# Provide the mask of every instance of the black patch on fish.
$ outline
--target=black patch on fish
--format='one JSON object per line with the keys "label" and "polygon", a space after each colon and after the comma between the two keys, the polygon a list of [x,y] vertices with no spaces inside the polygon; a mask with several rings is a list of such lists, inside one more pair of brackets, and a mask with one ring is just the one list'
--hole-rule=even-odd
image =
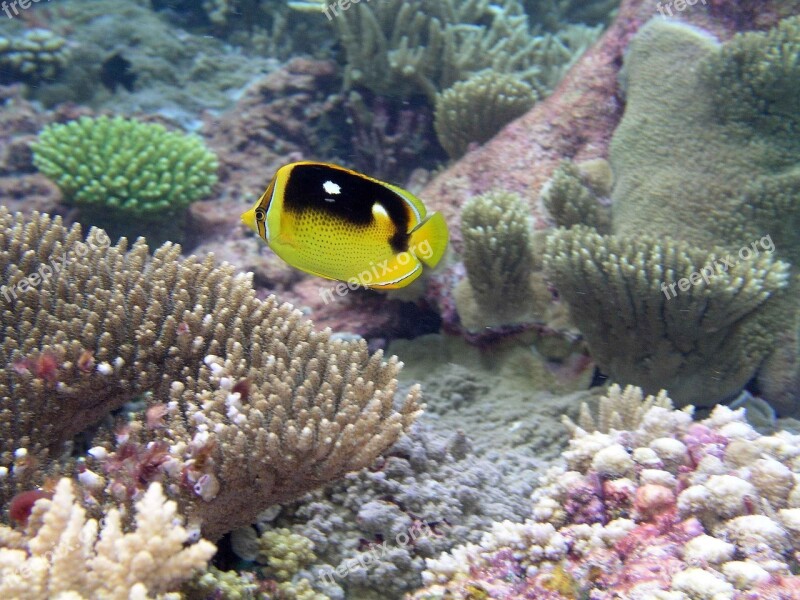
{"label": "black patch on fish", "polygon": [[399,253],[406,252],[409,246],[410,235],[399,231],[389,238],[389,243],[391,247],[395,253]]}
{"label": "black patch on fish", "polygon": [[[376,182],[347,171],[335,169],[321,165],[297,165],[292,169],[287,181],[283,198],[283,209],[289,212],[301,213],[307,210],[320,211],[355,225],[368,226],[374,221],[373,207],[376,203],[381,205],[398,231],[388,240],[393,248],[400,247],[401,251],[407,248],[410,213],[407,201],[389,188]],[[339,194],[331,194],[325,191],[324,186],[325,182],[331,182],[339,186],[340,190]]]}
{"label": "black patch on fish", "polygon": [[116,91],[118,85],[121,86],[129,92],[133,92],[137,75],[131,71],[132,63],[126,59],[119,53],[116,53],[102,63],[100,73],[100,79],[102,84],[112,92]]}

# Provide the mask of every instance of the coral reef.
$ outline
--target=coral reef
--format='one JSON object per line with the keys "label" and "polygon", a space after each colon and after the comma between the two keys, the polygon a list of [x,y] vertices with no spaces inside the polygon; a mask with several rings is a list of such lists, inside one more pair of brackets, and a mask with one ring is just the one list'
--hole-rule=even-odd
{"label": "coral reef", "polygon": [[[565,161],[554,171],[551,179],[541,190],[542,201],[558,227],[569,228],[575,225],[587,225],[602,233],[610,233],[610,207],[601,203],[601,198],[607,197],[610,192],[610,169],[606,161],[598,159],[587,166],[602,173],[591,172],[585,173],[571,161]],[[591,180],[592,175],[596,181]]]}
{"label": "coral reef", "polygon": [[207,196],[216,182],[217,160],[213,153],[206,149],[199,137],[168,131],[161,125],[144,123],[131,119],[99,117],[94,119],[85,117],[75,121],[47,126],[32,146],[34,163],[41,172],[56,182],[63,194],[66,204],[80,208],[81,221],[104,228],[115,238],[120,236],[135,237],[145,234],[155,244],[168,240],[181,242],[187,207],[191,202]]}
{"label": "coral reef", "polygon": [[[623,0],[613,22],[597,43],[579,58],[552,94],[541,100],[525,115],[511,123],[489,142],[473,151],[437,175],[419,194],[431,209],[442,212],[450,227],[450,243],[456,252],[463,250],[459,221],[460,208],[471,198],[497,188],[518,193],[528,200],[536,230],[553,224],[540,199],[540,189],[551,177],[553,171],[567,157],[577,163],[608,156],[608,144],[622,115],[624,104],[619,88],[618,77],[625,51],[631,39],[646,21],[657,15],[654,3],[648,0]],[[751,2],[732,2],[709,0],[708,5],[697,4],[680,14],[680,20],[708,29],[722,39],[727,39],[740,30],[766,30],[775,25],[781,17],[796,14],[800,8],[799,0],[762,0],[756,10]],[[680,152],[670,152],[663,143],[661,162],[670,165]],[[693,97],[674,111],[681,115],[693,106]],[[686,64],[682,59],[669,65],[670,69],[680,69]],[[576,10],[588,5],[584,2],[574,2]],[[682,136],[678,149],[688,139]],[[707,161],[716,155],[712,152],[705,157]],[[658,101],[653,99],[650,107],[658,106]],[[726,18],[742,12],[742,17]]]}
{"label": "coral reef", "polygon": [[[428,587],[410,596],[416,600],[487,598],[668,598],[678,600],[724,598],[793,598],[800,594],[800,578],[792,571],[799,540],[794,534],[800,512],[798,489],[800,437],[784,432],[762,437],[745,422],[744,411],[719,406],[702,422],[693,422],[690,408],[679,412],[665,407],[663,398],[645,400],[653,404],[630,429],[589,432],[576,427],[565,457],[566,467],[552,467],[532,497],[532,517],[523,523],[500,522],[476,544],[463,545],[436,559],[428,559],[425,577]],[[641,399],[641,390],[629,388],[623,393],[614,388],[615,413]]]}
{"label": "coral reef", "polygon": [[129,532],[123,531],[121,512],[113,508],[106,513],[102,522],[86,518],[86,512],[77,499],[73,483],[65,477],[57,483],[53,498],[36,501],[24,533],[0,525],[0,593],[5,598],[24,598],[32,600],[48,600],[53,598],[125,600],[131,598],[149,598],[153,595],[177,591],[180,584],[205,567],[217,548],[206,540],[193,540],[194,534],[185,528],[175,502],[166,500],[159,483],[152,483],[137,503],[134,517],[135,525]]}
{"label": "coral reef", "polygon": [[461,216],[464,239],[464,263],[467,273],[467,279],[461,282],[455,292],[457,307],[465,327],[474,330],[490,325],[499,325],[513,323],[531,312],[532,297],[531,276],[534,264],[530,225],[523,200],[516,194],[498,191],[473,198],[464,208]]}
{"label": "coral reef", "polygon": [[329,332],[316,333],[292,306],[255,298],[248,275],[235,275],[229,266],[215,267],[212,258],[179,260],[179,247],[165,244],[149,259],[147,246],[141,239],[129,251],[124,240],[110,248],[102,231],[93,230],[85,244],[79,226],[66,230],[59,220],[36,214],[29,219],[0,209],[4,306],[2,313],[4,371],[0,389],[0,504],[5,505],[13,493],[35,487],[51,470],[69,470],[69,464],[47,463],[48,457],[58,458],[77,434],[90,431],[117,409],[139,397],[147,409],[114,428],[112,435],[97,435],[93,449],[75,466],[89,506],[135,501],[151,481],[162,481],[166,491],[211,540],[253,519],[259,511],[368,465],[394,442],[418,415],[419,388],[414,387],[395,411],[393,402],[399,365],[396,358],[383,362],[381,352],[370,355],[364,341],[331,341]]}
{"label": "coral reef", "polygon": [[53,32],[70,40],[73,44],[69,61],[57,81],[28,89],[29,95],[49,107],[65,102],[76,102],[98,109],[108,109],[115,113],[130,114],[143,111],[173,119],[189,130],[198,126],[202,109],[224,109],[231,106],[240,92],[253,78],[274,69],[274,61],[254,52],[243,55],[242,51],[204,32],[195,33],[174,27],[150,8],[150,2],[134,2],[126,0],[94,0],[90,2],[62,2],[46,5],[40,2],[33,11],[22,11],[36,16]]}
{"label": "coral reef", "polygon": [[[799,182],[796,172],[800,151],[792,131],[792,106],[771,106],[765,98],[786,91],[773,89],[771,76],[758,78],[758,68],[772,72],[771,64],[786,65],[800,31],[792,18],[769,32],[740,34],[723,45],[698,29],[658,19],[643,28],[632,42],[622,75],[627,97],[626,112],[612,139],[610,160],[615,174],[610,237],[602,238],[580,229],[555,234],[546,265],[601,369],[619,381],[643,386],[649,392],[665,387],[680,404],[699,396],[705,406],[733,397],[755,376],[767,400],[785,415],[796,411],[797,347],[795,324],[799,314],[794,292],[775,293],[792,282],[786,276],[788,265],[773,261],[771,254],[793,262],[797,257],[794,222],[796,218],[790,199]],[[574,185],[561,205],[587,203],[585,191]],[[676,60],[698,61],[698,70],[685,70]],[[780,111],[784,126],[778,127],[769,111]],[[683,148],[673,156],[669,148]],[[783,347],[794,348],[794,358]]]}
{"label": "coral reef", "polygon": [[473,74],[467,80],[459,82],[436,96],[434,122],[434,126],[440,143],[452,158],[457,158],[464,154],[471,143],[482,144],[495,135],[504,125],[528,111],[538,98],[536,92],[515,76],[495,73],[492,69]]}
{"label": "coral reef", "polygon": [[34,85],[56,78],[61,72],[70,59],[70,53],[65,39],[45,29],[32,29],[19,36],[8,37],[0,36],[0,84],[6,84],[16,81],[21,81]]}
{"label": "coral reef", "polygon": [[405,182],[419,165],[431,165],[439,163],[444,157],[431,134],[434,117],[429,109],[423,106],[410,108],[404,103],[398,104],[379,97],[369,100],[357,91],[349,91],[344,105],[352,132],[352,163],[356,169],[386,181]]}
{"label": "coral reef", "polygon": [[694,396],[704,407],[734,397],[752,377],[774,348],[777,332],[773,324],[780,321],[783,312],[780,300],[789,284],[789,265],[766,254],[723,270],[717,268],[716,260],[725,253],[700,250],[686,243],[640,235],[636,237],[603,236],[586,227],[575,227],[569,230],[558,230],[549,237],[545,261],[549,275],[569,307],[573,322],[587,339],[592,356],[602,370],[620,381],[633,383],[650,390],[665,387],[680,405],[689,403]]}
{"label": "coral reef", "polygon": [[341,13],[331,20],[346,56],[345,83],[347,87],[363,86],[377,93],[407,97],[422,94],[433,104],[437,93],[466,78],[469,74],[490,68],[496,73],[512,74],[524,80],[540,93],[545,93],[560,79],[570,62],[595,40],[599,30],[575,25],[563,38],[558,34],[533,35],[526,15],[517,0],[506,0],[494,5],[485,0],[463,3],[450,0],[427,4],[422,1],[387,0],[380,3],[363,3]]}

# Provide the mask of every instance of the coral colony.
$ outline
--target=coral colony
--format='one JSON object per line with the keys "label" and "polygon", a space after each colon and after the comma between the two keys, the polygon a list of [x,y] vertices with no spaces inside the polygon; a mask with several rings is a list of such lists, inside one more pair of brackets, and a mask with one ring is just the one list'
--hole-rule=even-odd
{"label": "coral colony", "polygon": [[175,2],[128,0],[0,0],[0,113],[0,539],[0,598],[4,600],[514,600],[795,600],[800,598],[800,340],[797,266],[800,262],[800,0],[326,0],[214,0]]}

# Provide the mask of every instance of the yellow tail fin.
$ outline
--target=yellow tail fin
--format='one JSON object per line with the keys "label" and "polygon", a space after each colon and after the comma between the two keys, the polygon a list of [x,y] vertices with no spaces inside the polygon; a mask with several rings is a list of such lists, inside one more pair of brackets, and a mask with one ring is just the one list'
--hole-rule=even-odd
{"label": "yellow tail fin", "polygon": [[435,211],[415,229],[411,232],[408,251],[418,258],[425,265],[432,268],[437,265],[445,253],[449,239],[449,234],[446,222],[441,213]]}

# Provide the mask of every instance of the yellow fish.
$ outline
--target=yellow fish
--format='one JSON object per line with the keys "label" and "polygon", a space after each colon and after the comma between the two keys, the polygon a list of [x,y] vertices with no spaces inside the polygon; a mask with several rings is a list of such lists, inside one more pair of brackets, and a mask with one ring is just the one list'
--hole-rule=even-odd
{"label": "yellow fish", "polygon": [[426,208],[418,198],[403,189],[334,164],[311,162],[297,162],[280,167],[264,193],[251,209],[242,214],[242,221],[259,235],[282,259],[295,268],[324,278],[338,280],[378,289],[395,289],[408,285],[422,273],[423,266],[434,267],[441,259],[447,246],[449,236],[445,221],[440,213],[427,214]]}

